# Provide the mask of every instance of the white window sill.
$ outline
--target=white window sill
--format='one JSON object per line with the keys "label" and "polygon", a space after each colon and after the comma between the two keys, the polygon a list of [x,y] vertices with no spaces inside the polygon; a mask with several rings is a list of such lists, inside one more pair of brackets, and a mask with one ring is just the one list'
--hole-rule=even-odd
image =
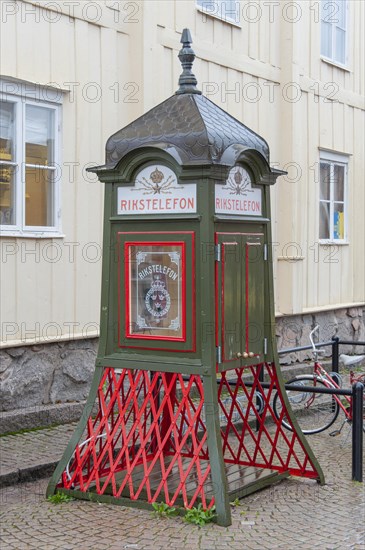
{"label": "white window sill", "polygon": [[344,245],[348,246],[350,244],[348,240],[329,240],[321,239],[318,241],[319,245],[329,246],[338,245],[344,246]]}
{"label": "white window sill", "polygon": [[43,231],[38,232],[34,231],[34,232],[29,231],[25,232],[26,231],[6,230],[0,230],[0,237],[22,238],[43,239],[65,238],[65,234],[57,232],[47,232]]}
{"label": "white window sill", "polygon": [[349,67],[329,58],[322,56],[319,58],[324,62],[330,65],[343,70],[347,72],[351,73],[352,71]]}
{"label": "white window sill", "polygon": [[200,6],[196,6],[197,11],[198,11],[209,17],[213,18],[220,21],[236,27],[238,28],[242,28],[242,26],[240,22],[230,18],[226,18],[217,14],[213,13],[210,11]]}

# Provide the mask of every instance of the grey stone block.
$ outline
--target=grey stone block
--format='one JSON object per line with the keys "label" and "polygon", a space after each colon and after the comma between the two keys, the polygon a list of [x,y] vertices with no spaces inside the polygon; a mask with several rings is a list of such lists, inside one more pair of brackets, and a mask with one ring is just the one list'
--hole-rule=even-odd
{"label": "grey stone block", "polygon": [[8,367],[6,371],[6,376],[0,381],[1,406],[2,410],[7,410],[24,407],[42,404],[47,401],[47,387],[50,383],[53,375],[54,366],[50,354],[41,352],[36,354],[27,352],[18,360],[14,360]]}
{"label": "grey stone block", "polygon": [[67,424],[79,420],[83,412],[85,401],[81,401],[76,403],[67,403],[30,407],[16,409],[16,410],[0,412],[0,436],[8,433],[17,432],[21,430],[28,430],[40,427],[47,427],[59,424]]}

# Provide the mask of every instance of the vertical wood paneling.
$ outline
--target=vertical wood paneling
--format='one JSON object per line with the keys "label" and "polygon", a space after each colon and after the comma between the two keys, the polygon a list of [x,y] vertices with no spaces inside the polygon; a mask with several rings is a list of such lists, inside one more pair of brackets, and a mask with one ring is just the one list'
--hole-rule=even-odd
{"label": "vertical wood paneling", "polygon": [[[342,246],[332,246],[329,250],[329,254],[325,261],[328,261],[329,277],[329,294],[328,303],[333,304],[340,303],[341,299],[341,289],[344,284],[343,275],[344,259],[347,255],[346,252]],[[351,294],[352,294],[349,288],[345,295]],[[348,302],[352,301],[350,299]]]}
{"label": "vertical wood paneling", "polygon": [[320,53],[321,44],[320,37],[320,2],[314,4],[315,10],[311,10],[310,17],[309,15],[310,23],[310,32],[309,34],[310,40],[308,40],[308,48],[310,52],[310,60],[309,75],[313,80],[318,81],[320,78],[320,66],[321,68]]}
{"label": "vertical wood paneling", "polygon": [[[1,294],[1,338],[7,341],[11,340],[15,340],[20,337],[16,334],[17,330],[16,326],[12,327],[12,323],[18,326],[20,322],[21,306],[18,299],[18,274],[17,267],[20,255],[20,244],[17,239],[7,239],[0,242],[1,250],[1,277],[3,282],[0,286]],[[5,288],[5,275],[6,277],[6,291]]]}
{"label": "vertical wood paneling", "polygon": [[[198,81],[198,89],[206,96],[206,89],[209,84],[209,65],[206,61],[196,58],[194,65],[194,71]],[[173,64],[174,68],[175,66],[174,62]],[[175,80],[174,81],[175,84]]]}
{"label": "vertical wood paneling", "polygon": [[[364,21],[363,2],[351,2],[349,7],[350,13],[350,32],[357,37],[357,41],[349,40],[348,44],[349,52],[349,61],[350,67],[353,72],[353,67],[362,67],[362,69],[358,71],[349,73],[349,80],[351,80],[351,88],[357,93],[361,93],[361,77],[364,72],[364,55],[363,50],[361,53],[361,47],[362,45],[364,50],[364,43],[363,39],[364,31],[363,27],[364,25]],[[362,12],[363,18],[359,17],[361,12]],[[361,66],[361,57],[363,62]]]}
{"label": "vertical wood paneling", "polygon": [[[117,48],[116,53],[117,61],[115,67],[115,82],[120,83],[117,87],[118,93],[117,101],[118,117],[112,121],[114,132],[125,126],[143,113],[143,97],[144,91],[142,67],[137,63],[131,62],[132,57],[133,47],[129,36],[123,33],[117,32],[116,43]],[[113,94],[113,102],[114,100],[114,92]]]}
{"label": "vertical wood paneling", "polygon": [[307,261],[305,266],[306,268],[307,299],[305,303],[306,307],[315,306],[318,304],[318,280],[319,250],[318,237],[319,227],[318,223],[319,203],[319,153],[317,145],[319,141],[320,128],[319,121],[319,104],[309,99],[310,105],[308,109],[307,129],[308,143],[308,197],[307,208],[310,213],[307,228],[307,245],[308,249],[306,255]]}
{"label": "vertical wood paneling", "polygon": [[269,11],[266,9],[264,9],[260,18],[259,27],[260,36],[259,45],[259,59],[265,63],[270,63],[270,54],[269,50],[270,46],[270,33],[271,27],[269,19]]}
{"label": "vertical wood paneling", "polygon": [[[3,266],[8,283],[2,299],[2,307],[7,319],[25,323],[29,330],[35,329],[36,319],[44,326],[53,320],[68,334],[67,323],[78,322],[76,332],[89,322],[98,322],[101,263],[98,258],[90,257],[101,243],[104,184],[87,182],[82,167],[87,162],[103,163],[105,142],[110,135],[174,92],[181,69],[176,57],[180,47],[179,34],[185,26],[192,30],[195,50],[199,58],[199,43],[208,51],[217,46],[226,56],[226,61],[196,59],[194,66],[199,88],[205,90],[210,99],[269,141],[272,163],[298,162],[303,172],[299,182],[291,183],[281,177],[272,192],[273,238],[279,242],[276,255],[282,255],[286,242],[297,242],[303,251],[304,260],[295,264],[281,261],[274,268],[278,306],[287,311],[302,307],[309,308],[364,300],[364,223],[363,206],[365,202],[363,175],[364,112],[341,102],[315,101],[312,93],[303,92],[297,104],[286,104],[281,95],[284,84],[308,76],[322,85],[333,82],[346,92],[364,93],[365,85],[364,2],[350,2],[351,22],[350,42],[351,72],[333,66],[320,60],[320,28],[308,3],[301,3],[303,16],[291,29],[285,28],[281,7],[276,7],[274,21],[269,21],[269,8],[262,5],[262,13],[257,22],[243,17],[241,8],[241,29],[207,16],[197,10],[193,0],[150,0],[143,3],[137,15],[138,23],[125,22],[126,11],[117,12],[104,8],[101,22],[89,23],[80,19],[82,8],[75,9],[78,18],[70,21],[67,14],[54,24],[45,16],[36,24],[29,16],[24,24],[19,13],[2,26],[0,42],[2,52],[1,69],[4,74],[35,82],[78,83],[73,93],[65,94],[63,106],[63,163],[79,163],[74,180],[70,177],[73,168],[64,164],[61,186],[62,194],[62,224],[66,238],[52,241],[58,244],[61,255],[57,262],[44,259],[42,249],[52,253],[51,240],[15,239],[20,251]],[[336,249],[318,245],[319,187],[314,168],[319,159],[319,146],[352,154],[349,175],[349,244]],[[254,59],[258,70],[282,66],[281,87],[273,88],[274,102],[269,101],[270,92],[265,80],[243,66],[249,58]],[[97,101],[86,97],[90,81],[102,87],[102,95]],[[252,82],[262,94],[256,100],[252,99]],[[231,67],[231,52],[234,60],[239,56],[243,65]],[[39,244],[38,260],[29,252]],[[170,39],[170,45],[163,44],[163,31]]]}
{"label": "vertical wood paneling", "polygon": [[344,115],[344,107],[343,103],[337,102],[332,102],[333,130],[333,148],[338,151],[345,151],[346,147],[344,139],[344,128],[345,124]]}
{"label": "vertical wood paneling", "polygon": [[[70,80],[70,76],[74,77],[75,74],[74,59],[74,25],[72,21],[64,15],[57,23],[50,23],[50,51],[49,53],[51,61],[50,68],[50,81],[56,83],[62,88],[69,88],[69,86],[64,83],[71,81]],[[71,78],[72,82],[75,78]]]}
{"label": "vertical wood paneling", "polygon": [[158,24],[161,26],[169,28],[174,28],[175,18],[175,3],[168,0],[161,0],[155,4],[155,9],[157,10],[157,14]]}
{"label": "vertical wood paneling", "polygon": [[248,24],[247,22],[248,33],[249,37],[248,52],[249,57],[253,59],[259,59],[259,42],[260,34],[259,32],[260,28],[260,24],[258,20],[257,23],[253,15]]}
{"label": "vertical wood paneling", "polygon": [[320,98],[319,104],[320,106],[319,112],[320,122],[320,138],[319,147],[333,149],[333,142],[334,138],[333,133],[333,121],[332,110],[333,108],[332,103],[323,102],[323,98]]}
{"label": "vertical wood paneling", "polygon": [[[195,7],[195,3],[191,2],[191,0],[183,0],[179,1],[175,1],[175,30],[182,32],[183,28],[188,28],[195,31],[195,27],[198,17],[202,18],[202,14],[198,13]],[[144,9],[147,14],[147,10],[154,9],[154,2],[144,2]]]}
{"label": "vertical wood paneling", "polygon": [[122,82],[116,71],[119,56],[123,55],[123,51],[118,51],[117,34],[113,29],[102,28],[100,37],[101,41],[100,58],[100,65],[102,90],[101,107],[101,128],[99,144],[98,157],[94,159],[98,163],[102,163],[104,159],[104,153],[105,143],[108,138],[115,130],[116,123],[118,122],[118,104],[121,98]]}
{"label": "vertical wood paneling", "polygon": [[217,19],[214,19],[213,25],[213,31],[214,41],[215,45],[220,46],[218,47],[230,49],[231,45],[231,26]]}
{"label": "vertical wood paneling", "polygon": [[[79,100],[76,119],[78,135],[77,141],[79,158],[92,160],[99,156],[100,146],[100,131],[96,134],[83,122],[88,119],[93,120],[96,128],[100,128],[101,116],[101,100],[94,96],[96,89],[93,83],[100,84],[100,29],[96,26],[80,22],[76,22],[76,70],[80,78],[81,97],[79,94]],[[97,199],[101,191],[93,189],[100,183],[89,183],[86,175],[81,169],[77,185],[77,192],[76,207],[77,215],[76,238],[82,248],[82,254],[75,266],[78,272],[75,300],[75,306],[77,317],[83,326],[89,322],[96,313],[92,312],[93,306],[89,298],[95,291],[94,281],[99,279],[100,260],[95,262],[96,247],[93,243],[100,245],[100,235],[98,225],[94,224],[95,213],[101,211]],[[82,216],[80,211],[82,207]]]}
{"label": "vertical wood paneling", "polygon": [[248,57],[249,53],[249,35],[248,30],[245,23],[243,22],[241,16],[241,23],[242,27],[234,29],[232,36],[232,50],[236,52],[241,52],[242,56]]}
{"label": "vertical wood paneling", "polygon": [[[300,29],[301,35],[307,37],[311,37],[311,18],[313,15],[310,9],[310,3],[302,3],[300,13],[295,14],[295,18],[300,15],[300,19],[295,23]],[[297,43],[296,55],[299,64],[305,74],[309,74],[310,69],[310,65],[311,49],[309,43],[308,46],[310,47],[303,47],[303,42]]]}
{"label": "vertical wood paneling", "polygon": [[365,33],[363,28],[361,25],[361,21],[364,22],[365,20],[365,6],[363,2],[359,2],[357,7],[359,16],[358,18],[359,22],[359,30],[356,35],[356,39],[359,45],[359,64],[356,68],[356,75],[359,74],[359,86],[358,91],[363,97],[365,94]]}
{"label": "vertical wood paneling", "polygon": [[349,152],[353,151],[354,147],[354,108],[344,104],[344,124],[343,129],[344,139],[344,152]]}
{"label": "vertical wood paneling", "polygon": [[168,48],[164,48],[164,55],[163,55],[165,71],[165,76],[163,80],[164,87],[163,88],[163,94],[166,98],[172,95],[175,86],[177,90],[177,83],[173,81],[173,65],[175,61],[173,53],[174,53],[172,49]]}
{"label": "vertical wood paneling", "polygon": [[318,278],[318,293],[317,300],[315,306],[327,306],[330,302],[330,275],[332,247],[330,246],[323,245],[318,247],[318,272],[317,270]]}
{"label": "vertical wood paneling", "polygon": [[[195,36],[202,40],[210,43],[214,42],[214,19],[202,13],[197,10],[195,17]],[[176,4],[179,5],[179,3]]]}
{"label": "vertical wood paneling", "polygon": [[230,114],[242,122],[241,113],[241,105],[243,101],[242,94],[242,84],[241,73],[237,71],[228,69],[227,71],[226,90],[230,92],[226,94],[226,104],[223,104],[223,108],[227,110]]}
{"label": "vertical wood paneling", "polygon": [[18,17],[17,40],[17,61],[18,77],[31,82],[42,82],[47,83],[51,81],[51,59],[49,54],[50,44],[50,30],[51,24],[48,18],[44,16],[43,11],[38,7],[34,6],[34,14],[29,13],[25,13],[20,10],[20,17]]}
{"label": "vertical wood paneling", "polygon": [[242,81],[243,83],[243,123],[250,128],[258,132],[258,115],[259,103],[256,98],[256,91],[260,91],[258,79],[244,73]]}
{"label": "vertical wood paneling", "polygon": [[364,260],[365,256],[364,233],[365,235],[364,220],[365,191],[364,180],[364,166],[361,162],[364,158],[365,128],[365,111],[356,110],[354,117],[354,153],[351,165],[353,170],[353,174],[350,203],[351,207],[350,221],[351,225],[351,242],[357,245],[354,249],[353,278],[353,292],[354,300],[360,301],[364,301],[365,291],[364,292],[365,270]]}
{"label": "vertical wood paneling", "polygon": [[0,38],[1,66],[1,74],[18,77],[17,50],[18,45],[17,40],[17,35],[19,24],[20,15],[4,15],[1,27]]}

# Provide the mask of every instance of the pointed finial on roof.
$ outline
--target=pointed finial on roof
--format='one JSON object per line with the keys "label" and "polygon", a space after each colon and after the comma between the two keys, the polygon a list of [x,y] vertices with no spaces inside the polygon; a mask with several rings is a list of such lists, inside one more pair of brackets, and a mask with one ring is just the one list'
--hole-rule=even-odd
{"label": "pointed finial on roof", "polygon": [[182,65],[183,71],[179,79],[179,88],[176,92],[176,94],[201,94],[201,92],[196,88],[197,84],[197,80],[195,76],[192,72],[192,68],[195,57],[195,53],[191,47],[192,39],[191,34],[189,29],[184,29],[182,33],[181,40],[183,46],[178,55],[180,61]]}

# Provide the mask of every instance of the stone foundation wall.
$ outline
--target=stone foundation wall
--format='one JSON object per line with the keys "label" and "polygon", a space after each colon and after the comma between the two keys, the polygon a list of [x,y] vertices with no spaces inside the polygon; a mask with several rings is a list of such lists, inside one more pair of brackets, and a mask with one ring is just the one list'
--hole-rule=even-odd
{"label": "stone foundation wall", "polygon": [[[281,317],[276,320],[276,325],[277,345],[279,350],[310,345],[309,335],[312,329],[318,324],[320,328],[317,334],[320,342],[329,342],[334,336],[344,341],[365,341],[365,307],[351,308],[295,316]],[[291,364],[295,362],[301,362],[314,359],[311,350],[306,350],[300,352],[292,353],[280,356],[280,364]],[[364,347],[350,345],[348,346],[341,346],[340,353],[353,354],[365,354]],[[331,346],[323,348],[325,351],[324,357],[330,357],[332,352]]]}
{"label": "stone foundation wall", "polygon": [[[80,403],[87,398],[94,370],[98,339],[89,339],[47,344],[10,348],[0,351],[0,411],[9,411],[37,407],[45,407],[57,404],[72,403]],[[333,336],[337,336],[342,340],[365,341],[365,308],[352,308],[306,315],[277,318],[276,329],[278,349],[282,349],[308,345],[310,332],[316,323],[320,325],[319,341],[329,341]],[[310,350],[280,356],[282,365],[313,359]],[[347,346],[340,349],[342,353],[364,353],[364,348]],[[327,357],[332,354],[329,346],[326,350]]]}
{"label": "stone foundation wall", "polygon": [[87,399],[94,370],[98,343],[98,339],[88,339],[29,346],[9,348],[0,351],[0,411],[7,411],[32,407],[39,407],[53,404],[71,402],[79,402]]}

